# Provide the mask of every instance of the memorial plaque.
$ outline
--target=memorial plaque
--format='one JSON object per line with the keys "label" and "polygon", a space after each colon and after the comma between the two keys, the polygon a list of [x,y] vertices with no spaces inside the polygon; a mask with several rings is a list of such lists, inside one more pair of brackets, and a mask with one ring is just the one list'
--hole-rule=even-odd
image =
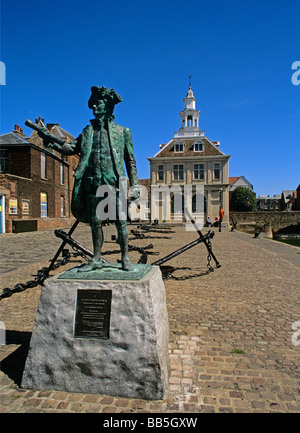
{"label": "memorial plaque", "polygon": [[109,339],[109,332],[110,318],[112,290],[79,290],[77,292],[77,297],[74,332],[74,337],[77,338]]}

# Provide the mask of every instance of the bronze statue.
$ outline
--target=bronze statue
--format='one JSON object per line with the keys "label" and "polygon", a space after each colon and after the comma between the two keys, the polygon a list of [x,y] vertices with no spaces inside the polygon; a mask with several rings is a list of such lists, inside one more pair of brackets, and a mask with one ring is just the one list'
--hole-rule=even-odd
{"label": "bronze statue", "polygon": [[[126,166],[130,186],[134,187],[133,196],[138,197],[138,180],[131,133],[130,129],[116,124],[113,120],[114,106],[123,100],[113,89],[95,87],[91,88],[92,93],[88,103],[89,108],[93,110],[95,118],[91,120],[91,125],[86,126],[78,138],[68,143],[61,144],[44,128],[35,128],[43,139],[45,144],[64,155],[80,154],[80,159],[74,175],[74,184],[72,198],[71,209],[74,217],[82,222],[90,224],[93,242],[94,255],[91,261],[80,269],[80,271],[88,271],[102,268],[104,265],[101,259],[101,251],[103,243],[103,233],[102,229],[103,219],[97,210],[97,208],[103,199],[97,192],[98,188],[104,185],[108,187],[116,198],[116,214],[115,223],[118,234],[118,240],[121,249],[122,269],[127,271],[132,270],[133,266],[128,255],[128,245],[127,212],[123,212],[119,209],[120,203],[120,179],[125,178],[124,161]],[[29,120],[27,125],[32,127]]]}

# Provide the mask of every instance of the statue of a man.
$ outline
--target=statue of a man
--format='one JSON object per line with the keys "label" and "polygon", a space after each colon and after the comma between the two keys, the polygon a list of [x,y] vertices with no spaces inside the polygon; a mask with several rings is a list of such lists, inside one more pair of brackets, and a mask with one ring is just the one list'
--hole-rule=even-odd
{"label": "statue of a man", "polygon": [[118,240],[121,249],[122,269],[126,271],[131,270],[133,266],[128,255],[128,240],[127,219],[119,210],[119,179],[125,177],[124,162],[127,170],[130,186],[136,186],[135,196],[138,197],[138,180],[131,133],[130,129],[116,124],[113,120],[114,106],[123,100],[114,90],[103,87],[91,87],[92,94],[87,104],[96,118],[91,120],[91,125],[86,126],[78,138],[61,146],[55,143],[44,142],[45,144],[65,155],[80,154],[80,159],[74,175],[74,184],[72,198],[71,209],[74,217],[83,223],[89,223],[91,228],[94,252],[94,257],[89,263],[79,270],[86,271],[98,269],[104,265],[101,259],[101,251],[103,243],[103,233],[102,229],[103,217],[96,209],[102,199],[97,192],[99,186],[105,185],[115,194],[116,216],[115,222],[118,234]]}

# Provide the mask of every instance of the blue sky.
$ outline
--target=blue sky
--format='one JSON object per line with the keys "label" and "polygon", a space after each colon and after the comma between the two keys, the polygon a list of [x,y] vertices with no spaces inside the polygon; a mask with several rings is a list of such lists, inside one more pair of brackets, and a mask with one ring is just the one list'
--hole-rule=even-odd
{"label": "blue sky", "polygon": [[292,64],[300,59],[300,0],[192,0],[188,1],[100,0],[1,0],[1,60],[6,64],[6,85],[1,85],[1,134],[12,131],[15,123],[23,126],[25,134],[29,135],[30,131],[24,124],[26,118],[36,119],[39,115],[48,123],[58,123],[76,137],[93,116],[87,105],[92,85],[112,87],[123,97],[123,102],[115,107],[116,122],[132,129],[139,178],[149,177],[149,163],[146,159],[157,153],[160,144],[168,142],[180,127],[179,111],[184,108],[183,100],[188,89],[188,77],[192,74],[192,87],[200,112],[200,125],[210,140],[220,140],[223,152],[230,155],[229,176],[244,176],[253,184],[256,194],[274,195],[285,189],[296,189],[300,182],[299,157],[300,133],[300,86],[292,85]]}

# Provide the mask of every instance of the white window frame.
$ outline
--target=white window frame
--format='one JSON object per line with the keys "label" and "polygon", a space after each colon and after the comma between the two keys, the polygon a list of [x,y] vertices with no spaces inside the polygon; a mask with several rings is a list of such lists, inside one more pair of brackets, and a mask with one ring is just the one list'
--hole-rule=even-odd
{"label": "white window frame", "polygon": [[[221,172],[220,163],[214,163],[213,168],[213,176],[214,180],[220,180],[221,178]],[[216,170],[218,170],[218,176],[216,176]]]}
{"label": "white window frame", "polygon": [[174,148],[174,152],[180,152],[180,153],[184,152],[184,143],[181,141],[177,141],[176,143],[175,141]]}
{"label": "white window frame", "polygon": [[[194,180],[204,180],[205,174],[204,168],[204,164],[198,163],[196,164],[194,164],[193,171],[193,176]],[[195,174],[196,170],[198,174],[196,178]],[[201,178],[201,171],[203,176]]]}
{"label": "white window frame", "polygon": [[61,195],[60,198],[60,215],[61,217],[65,217],[66,211],[65,198],[66,197]]}
{"label": "white window frame", "polygon": [[[164,165],[160,164],[158,166],[158,181],[163,181],[164,179]],[[162,179],[160,179],[160,174],[162,174]]]}
{"label": "white window frame", "polygon": [[60,181],[61,185],[64,185],[64,165],[62,161],[60,164]]}
{"label": "white window frame", "polygon": [[47,161],[46,154],[43,152],[41,152],[41,177],[42,179],[46,179],[47,173]]}
{"label": "white window frame", "polygon": [[[9,201],[9,215],[17,215],[18,213],[18,200],[14,198],[10,198]],[[14,207],[13,205],[12,207],[11,202],[15,202],[16,204]]]}
{"label": "white window frame", "polygon": [[[196,152],[203,152],[204,150],[204,145],[202,141],[197,141],[193,143],[193,151]],[[197,148],[199,149],[196,149],[196,145],[197,147],[201,146],[201,149]]]}
{"label": "white window frame", "polygon": [[[30,213],[30,200],[26,199],[22,199],[22,215],[29,215]],[[23,206],[26,202],[28,206],[28,212],[26,211],[24,211],[24,207]]]}
{"label": "white window frame", "polygon": [[[173,167],[173,180],[176,181],[183,181],[184,179],[184,165],[182,164],[174,164]],[[181,179],[180,174],[182,171],[182,177]],[[176,166],[176,170],[175,168]],[[176,172],[176,176],[175,174]],[[177,179],[176,177],[177,175]],[[180,168],[181,167],[183,168]]]}

